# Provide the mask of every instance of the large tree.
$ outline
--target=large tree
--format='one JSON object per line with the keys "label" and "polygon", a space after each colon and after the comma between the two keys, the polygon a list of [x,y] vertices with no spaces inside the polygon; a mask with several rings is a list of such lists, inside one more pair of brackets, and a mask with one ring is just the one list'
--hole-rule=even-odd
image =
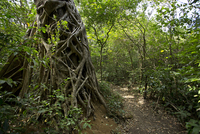
{"label": "large tree", "polygon": [[[68,110],[72,107],[78,107],[78,103],[85,111],[85,116],[88,117],[94,114],[95,107],[93,102],[99,101],[106,107],[104,100],[99,92],[98,85],[93,65],[92,66],[85,27],[76,8],[73,0],[34,0],[37,10],[36,20],[33,24],[33,27],[27,31],[27,37],[31,40],[34,35],[38,34],[40,35],[35,44],[26,43],[30,46],[35,48],[39,53],[36,53],[37,57],[31,55],[24,50],[17,55],[13,54],[9,57],[8,62],[2,69],[0,73],[0,79],[10,78],[18,84],[12,87],[4,83],[1,90],[9,90],[22,97],[29,91],[30,84],[37,83],[37,92],[40,97],[40,101],[43,100],[51,98],[51,105],[55,104],[57,101],[61,101],[62,109],[64,116],[67,116]],[[64,99],[60,100],[56,97],[50,96],[59,88],[61,93],[64,97]],[[35,59],[40,59],[39,65],[38,69],[33,68]],[[32,74],[35,74],[34,78]]]}

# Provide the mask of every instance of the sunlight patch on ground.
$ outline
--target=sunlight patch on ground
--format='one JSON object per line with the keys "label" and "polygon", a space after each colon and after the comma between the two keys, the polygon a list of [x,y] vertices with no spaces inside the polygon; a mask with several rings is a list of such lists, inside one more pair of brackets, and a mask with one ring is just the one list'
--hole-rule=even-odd
{"label": "sunlight patch on ground", "polygon": [[121,91],[128,91],[130,89],[126,88],[120,88]]}
{"label": "sunlight patch on ground", "polygon": [[123,98],[130,99],[134,98],[134,96],[130,95],[126,95],[128,96],[123,96]]}
{"label": "sunlight patch on ground", "polygon": [[143,98],[142,98],[140,99],[139,99],[138,103],[140,104],[144,104],[145,103]]}

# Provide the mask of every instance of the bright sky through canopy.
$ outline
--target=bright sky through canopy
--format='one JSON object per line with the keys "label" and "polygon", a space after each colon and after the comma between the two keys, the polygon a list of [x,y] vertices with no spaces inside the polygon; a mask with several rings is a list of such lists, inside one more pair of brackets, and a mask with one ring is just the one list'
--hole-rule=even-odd
{"label": "bright sky through canopy", "polygon": [[177,0],[178,3],[188,3],[188,1],[186,0]]}

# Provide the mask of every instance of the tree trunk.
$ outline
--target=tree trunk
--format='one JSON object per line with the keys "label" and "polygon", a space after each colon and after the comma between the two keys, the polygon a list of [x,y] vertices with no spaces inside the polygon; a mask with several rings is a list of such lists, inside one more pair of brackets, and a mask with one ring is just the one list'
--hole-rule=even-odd
{"label": "tree trunk", "polygon": [[101,82],[103,78],[103,68],[102,64],[103,58],[103,45],[101,45],[100,56],[100,76],[101,74],[100,78],[101,76]]}
{"label": "tree trunk", "polygon": [[[0,74],[0,78],[11,78],[15,81],[21,79],[22,81],[17,87],[18,94],[22,98],[27,91],[29,86],[30,78],[32,78],[31,72],[38,75],[33,77],[38,79],[33,80],[40,86],[37,90],[40,96],[41,100],[49,99],[49,96],[52,95],[54,90],[60,89],[63,96],[64,96],[64,100],[61,105],[65,115],[67,115],[68,110],[72,107],[78,107],[78,103],[84,109],[87,117],[94,114],[95,107],[92,102],[100,101],[105,107],[108,110],[103,98],[99,92],[98,85],[94,68],[92,64],[89,50],[87,37],[85,27],[77,10],[73,1],[74,0],[34,0],[37,8],[37,14],[36,18],[37,26],[40,32],[38,33],[41,35],[39,43],[37,47],[39,52],[39,59],[42,61],[46,58],[46,62],[44,62],[40,62],[39,70],[35,69],[32,71],[31,68],[31,63],[26,60],[27,57],[32,58],[25,51],[24,54],[13,55],[9,58],[10,62],[1,70]],[[35,33],[35,29],[30,29],[27,36],[31,37]],[[15,59],[19,59],[19,63],[14,63]],[[56,100],[52,101],[52,106],[56,101]],[[18,78],[11,77],[13,76],[18,76]],[[6,87],[3,86],[3,89],[6,90]],[[21,59],[18,58],[21,55]]]}
{"label": "tree trunk", "polygon": [[[85,27],[77,10],[73,1],[74,0],[62,0],[58,1],[50,0],[47,1],[43,0],[34,0],[37,8],[37,21],[39,29],[43,27],[47,29],[45,33],[41,31],[42,37],[42,43],[40,46],[40,58],[49,57],[49,64],[50,68],[44,68],[42,65],[40,68],[40,82],[46,85],[46,86],[51,85],[53,90],[57,89],[61,89],[66,98],[70,95],[72,99],[67,103],[74,107],[77,107],[78,102],[84,107],[87,112],[87,117],[94,113],[94,107],[92,104],[91,99],[98,99],[106,108],[106,105],[103,99],[98,90],[98,85],[94,68],[92,64],[89,50],[87,37]],[[46,91],[40,94],[46,95]],[[70,81],[66,81],[69,77]],[[54,40],[57,35],[58,38]],[[63,89],[63,83],[65,84]],[[51,95],[51,92],[47,93]],[[87,101],[87,104],[83,103]]]}
{"label": "tree trunk", "polygon": [[[130,49],[129,51],[128,49],[129,56],[131,63],[131,68],[132,72],[134,72],[134,66],[133,59],[131,53]],[[135,76],[134,73],[133,73],[132,78],[132,82],[133,84],[135,80]]]}

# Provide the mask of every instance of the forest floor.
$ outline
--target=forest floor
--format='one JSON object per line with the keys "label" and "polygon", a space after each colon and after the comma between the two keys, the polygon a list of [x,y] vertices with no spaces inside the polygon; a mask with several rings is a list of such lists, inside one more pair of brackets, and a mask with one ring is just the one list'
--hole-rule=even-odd
{"label": "forest floor", "polygon": [[127,119],[123,122],[117,125],[116,124],[113,119],[107,118],[105,114],[105,110],[103,110],[98,106],[96,115],[96,119],[95,121],[91,120],[92,128],[91,130],[86,130],[85,132],[89,134],[108,134],[112,133],[129,134],[186,134],[187,132],[177,120],[174,116],[170,115],[156,102],[148,100],[144,100],[142,95],[140,94],[138,89],[136,88],[128,89],[127,87],[123,87],[111,85],[111,89],[115,92],[116,92],[124,98],[124,105],[125,117],[127,117],[130,119]]}

